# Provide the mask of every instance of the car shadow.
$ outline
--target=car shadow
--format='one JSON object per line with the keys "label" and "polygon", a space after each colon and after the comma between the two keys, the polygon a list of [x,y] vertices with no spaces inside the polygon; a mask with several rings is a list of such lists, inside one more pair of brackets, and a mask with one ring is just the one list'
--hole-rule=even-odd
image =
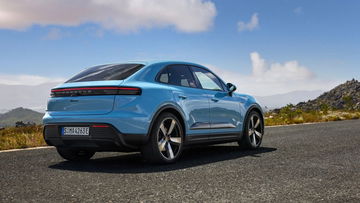
{"label": "car shadow", "polygon": [[256,150],[240,150],[238,146],[230,146],[215,145],[211,146],[206,146],[193,148],[185,150],[181,158],[175,164],[159,165],[144,162],[140,153],[124,154],[117,156],[92,159],[85,162],[72,162],[66,161],[50,165],[49,168],[53,169],[74,171],[104,173],[151,173],[169,171],[179,170],[213,163],[228,160],[236,159],[248,156],[257,157],[264,153],[268,153],[277,150],[276,148],[262,147]]}

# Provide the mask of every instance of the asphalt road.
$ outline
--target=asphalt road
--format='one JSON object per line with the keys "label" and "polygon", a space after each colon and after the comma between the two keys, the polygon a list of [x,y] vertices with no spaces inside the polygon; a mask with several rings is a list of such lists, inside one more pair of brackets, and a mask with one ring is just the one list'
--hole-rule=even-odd
{"label": "asphalt road", "polygon": [[0,202],[134,202],[145,201],[163,202],[167,201],[174,202],[182,201],[189,202],[251,202],[255,201],[296,202],[317,202],[321,201],[332,202],[360,202],[360,120],[346,121],[306,125],[267,128],[262,148],[256,151],[247,151],[239,150],[235,144],[218,145],[187,150],[181,160],[177,164],[161,166],[144,163],[138,153],[127,154],[119,153],[99,153],[88,163],[76,164],[65,161],[59,157],[54,149],[41,149],[37,150],[0,153]]}

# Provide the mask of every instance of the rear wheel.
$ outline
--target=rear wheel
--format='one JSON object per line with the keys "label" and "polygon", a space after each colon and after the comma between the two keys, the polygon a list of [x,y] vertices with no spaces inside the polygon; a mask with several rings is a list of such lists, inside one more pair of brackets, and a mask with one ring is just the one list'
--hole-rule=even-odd
{"label": "rear wheel", "polygon": [[184,132],[180,123],[180,122],[176,116],[170,113],[162,113],[157,119],[151,131],[150,138],[149,142],[142,148],[142,154],[146,160],[155,163],[172,163],[176,161],[180,156],[182,152],[183,146],[184,136]]}
{"label": "rear wheel", "polygon": [[75,149],[65,148],[57,147],[57,150],[60,156],[65,159],[71,161],[85,161],[90,159],[95,153],[94,151],[81,150]]}
{"label": "rear wheel", "polygon": [[255,111],[251,111],[253,112],[250,112],[244,124],[245,125],[244,129],[244,133],[242,137],[241,141],[239,141],[239,145],[244,148],[249,149],[255,149],[260,147],[264,133],[264,123],[259,113]]}

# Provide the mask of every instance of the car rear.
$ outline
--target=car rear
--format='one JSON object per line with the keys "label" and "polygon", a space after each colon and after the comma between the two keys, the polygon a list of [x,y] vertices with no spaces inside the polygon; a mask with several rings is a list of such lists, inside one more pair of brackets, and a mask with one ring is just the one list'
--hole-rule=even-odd
{"label": "car rear", "polygon": [[[137,119],[142,115],[126,115],[132,113],[126,112],[120,113],[117,109],[135,102],[142,93],[142,89],[139,87],[125,85],[125,80],[133,75],[144,67],[144,64],[132,63],[127,64],[117,64],[103,65],[89,68],[76,75],[64,83],[51,90],[51,96],[48,102],[47,111],[44,117],[43,121],[45,125],[44,130],[44,137],[47,143],[51,145],[64,148],[83,149],[101,151],[126,151],[136,148],[131,143],[143,142],[144,137],[144,133],[139,133],[132,136],[125,134],[117,127],[119,122],[125,123],[128,116]],[[123,130],[128,132],[128,129]]]}

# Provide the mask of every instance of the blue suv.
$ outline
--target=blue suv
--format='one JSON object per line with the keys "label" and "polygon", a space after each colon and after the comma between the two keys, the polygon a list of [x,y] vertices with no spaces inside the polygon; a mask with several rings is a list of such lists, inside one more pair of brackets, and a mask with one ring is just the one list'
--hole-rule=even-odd
{"label": "blue suv", "polygon": [[125,152],[140,151],[145,159],[151,162],[164,163],[171,163],[176,161],[180,156],[184,148],[197,144],[213,144],[229,142],[238,142],[243,148],[255,149],[260,146],[264,132],[264,121],[261,107],[254,98],[248,95],[234,93],[236,87],[230,83],[225,84],[222,80],[207,68],[197,64],[187,62],[167,61],[148,62],[113,64],[96,66],[84,70],[67,81],[51,90],[51,96],[48,102],[47,111],[43,119],[44,126],[44,138],[48,145],[55,146],[59,154],[64,158],[71,161],[89,160],[96,152],[107,151],[120,151]]}

